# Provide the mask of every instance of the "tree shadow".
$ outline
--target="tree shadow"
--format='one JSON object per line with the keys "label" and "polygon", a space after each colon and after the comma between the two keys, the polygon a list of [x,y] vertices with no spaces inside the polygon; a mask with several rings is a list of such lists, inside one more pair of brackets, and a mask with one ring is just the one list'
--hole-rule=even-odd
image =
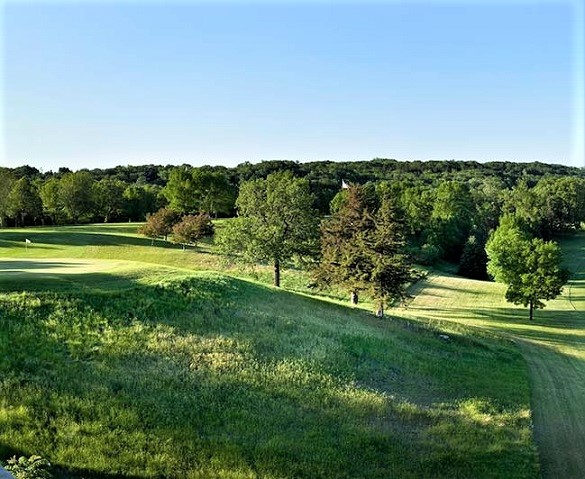
{"label": "tree shadow", "polygon": [[[22,232],[11,232],[6,231],[0,232],[0,241],[22,243],[23,245],[26,237],[31,241],[29,248],[35,248],[57,246],[151,246],[153,242],[150,238],[144,238],[132,236],[116,234],[85,232],[78,232],[65,229],[61,230],[53,230],[45,232],[40,231]],[[182,246],[156,238],[153,245],[163,248],[179,248]]]}

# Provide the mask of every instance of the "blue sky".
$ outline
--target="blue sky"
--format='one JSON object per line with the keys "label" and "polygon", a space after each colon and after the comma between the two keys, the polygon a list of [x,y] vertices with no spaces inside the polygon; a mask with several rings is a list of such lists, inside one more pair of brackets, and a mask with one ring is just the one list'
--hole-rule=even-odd
{"label": "blue sky", "polygon": [[29,164],[47,170],[65,166],[74,169],[150,163],[222,164],[227,166],[270,159],[311,160],[357,160],[374,158],[539,161],[585,167],[583,149],[582,60],[579,2],[560,1],[470,2],[375,2],[366,4],[325,2],[255,3],[241,2],[164,4],[155,2],[5,2],[2,14],[3,106],[3,165]]}

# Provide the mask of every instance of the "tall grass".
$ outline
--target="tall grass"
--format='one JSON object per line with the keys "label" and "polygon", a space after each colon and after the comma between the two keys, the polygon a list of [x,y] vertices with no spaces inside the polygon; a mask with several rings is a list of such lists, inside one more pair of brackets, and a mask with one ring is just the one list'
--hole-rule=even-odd
{"label": "tall grass", "polygon": [[107,281],[108,274],[81,274],[56,292],[51,283],[38,278],[32,291],[21,291],[23,284],[0,282],[0,418],[0,460],[15,454],[40,454],[56,464],[63,477],[148,477],[305,478],[538,477],[538,466],[532,441],[527,368],[513,344],[463,333],[444,341],[436,332],[407,321],[381,321],[364,312],[212,273],[184,274],[166,270],[153,279],[149,270],[119,274],[114,282]]}

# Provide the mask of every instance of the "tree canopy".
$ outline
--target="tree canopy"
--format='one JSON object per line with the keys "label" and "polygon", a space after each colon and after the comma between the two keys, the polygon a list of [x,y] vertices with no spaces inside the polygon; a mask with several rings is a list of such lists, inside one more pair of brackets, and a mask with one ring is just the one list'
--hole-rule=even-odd
{"label": "tree canopy", "polygon": [[486,250],[488,258],[487,270],[497,281],[507,284],[506,299],[515,304],[522,304],[529,307],[529,319],[533,320],[533,310],[545,307],[543,300],[553,299],[562,292],[562,288],[568,279],[568,271],[562,267],[562,257],[560,247],[554,241],[545,241],[539,238],[531,238],[529,234],[523,231],[516,218],[511,215],[505,215],[502,219],[500,226],[491,236],[486,245]]}
{"label": "tree canopy", "polygon": [[284,263],[296,257],[301,259],[309,257],[315,253],[317,241],[319,216],[312,206],[314,199],[310,192],[308,180],[296,178],[289,172],[271,174],[265,180],[261,179],[244,182],[241,186],[239,195],[236,202],[238,217],[228,223],[221,232],[218,241],[220,247],[225,253],[239,257],[247,262],[268,261],[274,266],[274,286],[280,286],[280,271]]}
{"label": "tree canopy", "polygon": [[345,199],[331,218],[323,222],[321,229],[321,257],[316,277],[320,283],[341,285],[351,292],[352,298],[356,298],[359,291],[368,291],[377,302],[378,315],[383,315],[384,307],[391,300],[405,298],[405,286],[412,278],[410,262],[406,253],[406,244],[403,232],[403,225],[393,199],[385,195],[376,211],[368,200],[368,191],[362,187],[353,185],[345,192]]}

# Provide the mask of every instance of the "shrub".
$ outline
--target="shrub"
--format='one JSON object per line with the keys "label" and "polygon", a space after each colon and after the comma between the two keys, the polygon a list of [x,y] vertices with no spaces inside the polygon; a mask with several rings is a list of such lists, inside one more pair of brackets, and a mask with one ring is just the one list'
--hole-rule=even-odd
{"label": "shrub", "polygon": [[48,471],[51,466],[48,460],[36,455],[33,455],[28,458],[21,456],[18,460],[15,456],[8,460],[5,469],[14,475],[16,479],[50,479],[54,476]]}
{"label": "shrub", "polygon": [[184,244],[195,244],[200,238],[213,235],[214,229],[210,216],[206,214],[200,214],[196,215],[185,215],[180,222],[173,226],[173,236],[175,241]]}

